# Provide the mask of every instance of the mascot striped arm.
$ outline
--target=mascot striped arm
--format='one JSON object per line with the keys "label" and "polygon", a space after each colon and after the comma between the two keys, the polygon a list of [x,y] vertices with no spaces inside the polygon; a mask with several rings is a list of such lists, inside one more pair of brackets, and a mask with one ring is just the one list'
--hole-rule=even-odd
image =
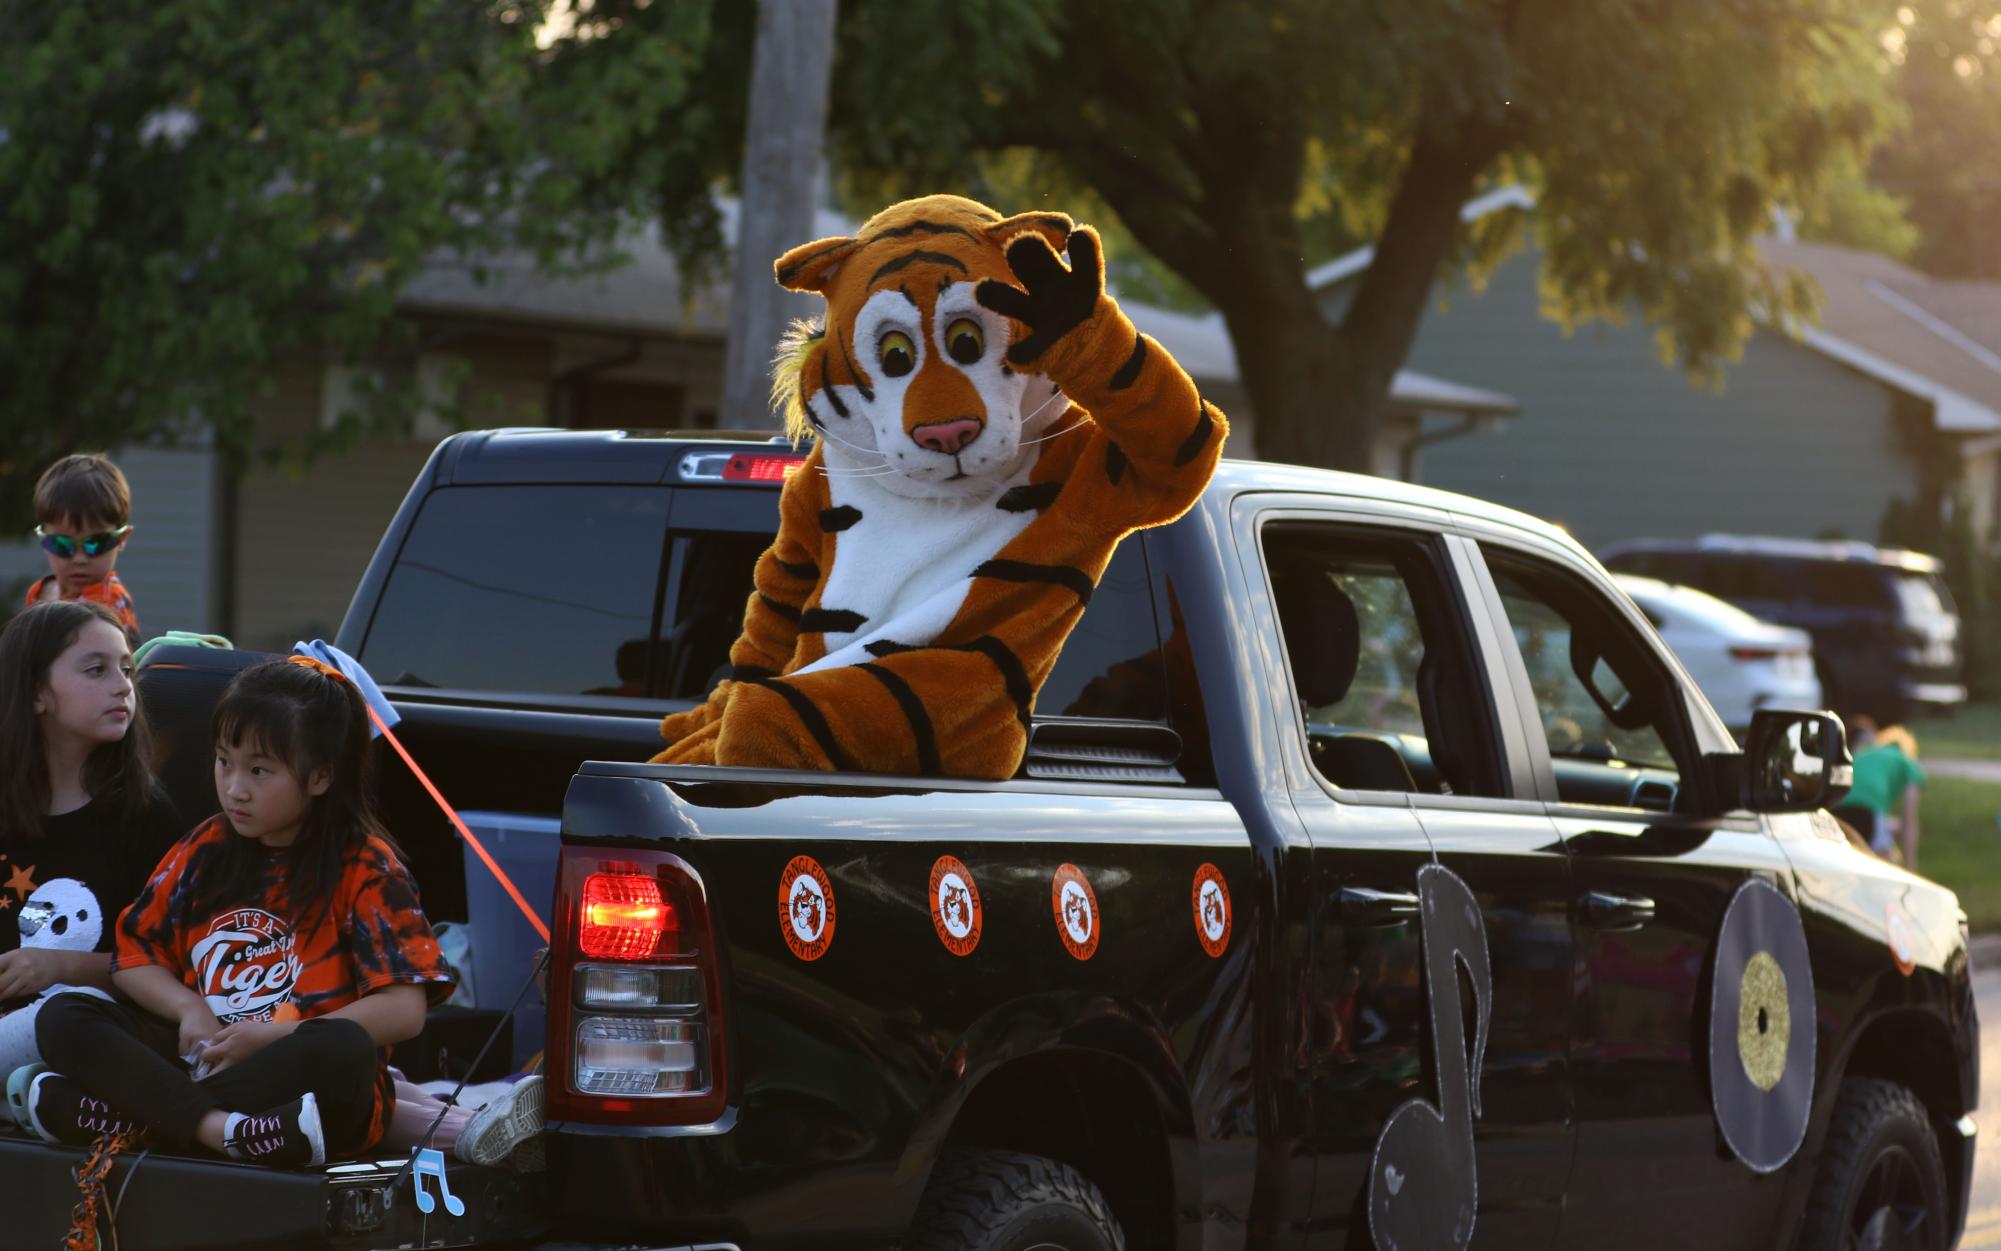
{"label": "mascot striped arm", "polygon": [[819,240],[790,251],[774,265],[780,285],[826,298],[824,322],[797,325],[780,348],[773,389],[794,436],[812,435],[817,446],[782,490],[780,534],[758,561],[742,634],[730,649],[731,672],[703,705],[663,720],[660,762],[1007,778],[1021,763],[1035,698],[1119,541],[1132,530],[1173,521],[1197,500],[1218,461],[1228,424],[1160,345],[1139,334],[1105,290],[1098,235],[1058,212],[1003,216],[967,198],[931,195],[879,212],[854,237]]}

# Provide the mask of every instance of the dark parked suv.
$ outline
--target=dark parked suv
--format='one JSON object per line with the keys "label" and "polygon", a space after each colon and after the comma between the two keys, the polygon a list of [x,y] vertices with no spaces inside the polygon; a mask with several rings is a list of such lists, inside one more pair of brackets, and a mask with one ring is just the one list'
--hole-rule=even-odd
{"label": "dark parked suv", "polygon": [[1697,587],[1764,619],[1805,629],[1812,635],[1825,701],[1842,711],[1895,719],[1920,709],[1949,707],[1964,702],[1958,612],[1940,574],[1940,562],[1931,556],[1856,542],[1823,542],[1711,534],[1695,540],[1642,539],[1614,545],[1601,553],[1607,567]]}

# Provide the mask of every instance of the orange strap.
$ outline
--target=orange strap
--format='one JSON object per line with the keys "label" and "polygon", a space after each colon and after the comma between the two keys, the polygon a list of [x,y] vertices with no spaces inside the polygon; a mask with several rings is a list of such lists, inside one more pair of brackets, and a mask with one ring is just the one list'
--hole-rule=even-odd
{"label": "orange strap", "polygon": [[98,1251],[101,1245],[98,1233],[99,1214],[106,1203],[105,1185],[116,1155],[134,1145],[139,1137],[135,1131],[127,1130],[98,1136],[72,1173],[79,1195],[63,1240],[64,1251]]}
{"label": "orange strap", "polygon": [[368,710],[373,724],[394,749],[450,821],[459,835],[478,856],[488,870],[500,884],[545,944],[550,943],[550,931],[539,915],[528,903],[516,885],[474,835],[374,708]]}

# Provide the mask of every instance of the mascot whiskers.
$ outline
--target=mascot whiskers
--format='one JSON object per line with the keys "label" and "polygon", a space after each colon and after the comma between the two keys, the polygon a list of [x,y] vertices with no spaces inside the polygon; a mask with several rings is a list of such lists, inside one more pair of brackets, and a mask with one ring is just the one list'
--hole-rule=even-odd
{"label": "mascot whiskers", "polygon": [[755,565],[755,586],[727,676],[703,705],[664,719],[661,762],[1004,778],[1020,765],[1036,694],[1121,538],[1136,529],[1172,521],[1192,505],[1212,475],[1228,426],[1160,345],[1137,333],[1105,289],[1098,235],[1057,212],[1005,217],[967,198],[934,196],[899,203],[871,218],[855,236],[803,244],[775,262],[779,284],[826,298],[824,320],[796,327],[781,346],[773,390],[794,436],[813,435],[816,447],[782,490],[780,534]]}

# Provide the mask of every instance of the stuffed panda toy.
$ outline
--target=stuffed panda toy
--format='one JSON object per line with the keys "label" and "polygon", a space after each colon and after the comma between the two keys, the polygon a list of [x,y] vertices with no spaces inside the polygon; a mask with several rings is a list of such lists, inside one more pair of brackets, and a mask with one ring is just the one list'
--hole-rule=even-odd
{"label": "stuffed panda toy", "polygon": [[[41,884],[21,906],[17,917],[21,947],[84,952],[94,950],[104,935],[105,917],[93,892],[83,882],[70,878],[57,878]],[[39,1057],[35,1041],[35,1019],[42,1005],[53,995],[66,992],[84,993],[111,998],[99,988],[56,984],[45,989],[33,1002],[0,1016],[0,1072],[10,1073],[16,1068],[33,1062]]]}

